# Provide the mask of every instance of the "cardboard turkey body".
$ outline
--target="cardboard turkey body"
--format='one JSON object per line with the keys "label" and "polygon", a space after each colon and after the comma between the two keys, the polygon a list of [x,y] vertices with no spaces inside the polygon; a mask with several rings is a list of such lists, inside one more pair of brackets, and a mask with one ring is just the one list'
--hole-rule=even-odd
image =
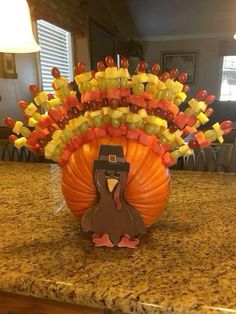
{"label": "cardboard turkey body", "polygon": [[[129,170],[129,163],[126,162],[124,158],[123,148],[121,146],[109,145],[102,145],[100,150],[99,159],[94,161],[94,179],[99,195],[99,199],[96,205],[86,210],[82,219],[82,227],[84,231],[90,231],[94,233],[93,240],[96,246],[128,246],[126,245],[135,246],[139,242],[136,236],[145,232],[145,226],[142,218],[138,211],[127,202],[124,196],[125,187]],[[100,241],[103,236],[104,242]]]}

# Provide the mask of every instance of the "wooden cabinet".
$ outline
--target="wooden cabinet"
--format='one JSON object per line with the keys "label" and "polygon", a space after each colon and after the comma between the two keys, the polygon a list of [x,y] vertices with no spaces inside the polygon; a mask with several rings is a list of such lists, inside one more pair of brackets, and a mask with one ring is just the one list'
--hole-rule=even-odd
{"label": "wooden cabinet", "polygon": [[32,297],[28,297],[16,295],[8,293],[0,292],[0,314],[100,314],[109,313],[109,311],[99,309],[74,305],[63,303],[51,301],[43,300]]}

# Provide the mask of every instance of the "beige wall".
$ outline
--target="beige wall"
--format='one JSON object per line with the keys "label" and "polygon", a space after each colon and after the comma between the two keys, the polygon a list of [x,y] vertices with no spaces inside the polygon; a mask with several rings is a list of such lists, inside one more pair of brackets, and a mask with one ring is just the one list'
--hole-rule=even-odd
{"label": "beige wall", "polygon": [[30,54],[16,54],[15,58],[16,62],[16,70],[18,75],[18,79],[0,79],[0,93],[2,100],[0,103],[0,125],[4,125],[3,120],[7,115],[15,119],[22,119],[22,111],[18,107],[18,101],[22,100],[31,101],[31,95],[28,90],[28,85],[33,83],[38,84],[37,70],[36,65],[36,53]]}
{"label": "beige wall", "polygon": [[143,42],[144,51],[146,60],[151,63],[161,62],[161,51],[178,51],[193,50],[199,51],[197,69],[197,78],[195,83],[190,85],[191,90],[189,95],[194,95],[198,90],[203,89],[207,89],[208,92],[218,97],[219,93],[219,89],[220,81],[219,83],[221,63],[221,59],[218,55],[218,50],[219,40],[214,38],[215,39],[204,39],[182,40],[157,41],[155,42]]}

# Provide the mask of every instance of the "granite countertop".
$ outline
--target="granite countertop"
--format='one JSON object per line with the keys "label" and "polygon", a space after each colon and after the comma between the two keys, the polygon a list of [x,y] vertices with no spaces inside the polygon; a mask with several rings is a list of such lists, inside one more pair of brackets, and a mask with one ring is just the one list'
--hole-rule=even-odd
{"label": "granite countertop", "polygon": [[0,162],[0,290],[13,293],[60,301],[123,311],[129,313],[236,313],[236,178],[236,174],[230,174],[171,171],[172,191],[168,208],[157,223],[149,229],[136,250],[125,249],[93,248],[87,235],[81,232],[78,220],[72,216],[66,207],[60,189],[60,170],[56,165],[42,164],[6,163]]}

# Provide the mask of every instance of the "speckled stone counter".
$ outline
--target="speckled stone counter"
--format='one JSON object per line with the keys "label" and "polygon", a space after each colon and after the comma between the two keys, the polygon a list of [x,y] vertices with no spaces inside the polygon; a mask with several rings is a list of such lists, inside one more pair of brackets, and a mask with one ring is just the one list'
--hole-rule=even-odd
{"label": "speckled stone counter", "polygon": [[93,248],[87,235],[81,232],[77,219],[72,216],[66,207],[60,189],[60,171],[56,165],[42,164],[0,163],[0,290],[25,295],[122,311],[128,313],[236,313],[236,174],[229,174],[171,171],[172,191],[168,208],[159,221],[143,237],[138,249],[134,250],[124,249]]}

